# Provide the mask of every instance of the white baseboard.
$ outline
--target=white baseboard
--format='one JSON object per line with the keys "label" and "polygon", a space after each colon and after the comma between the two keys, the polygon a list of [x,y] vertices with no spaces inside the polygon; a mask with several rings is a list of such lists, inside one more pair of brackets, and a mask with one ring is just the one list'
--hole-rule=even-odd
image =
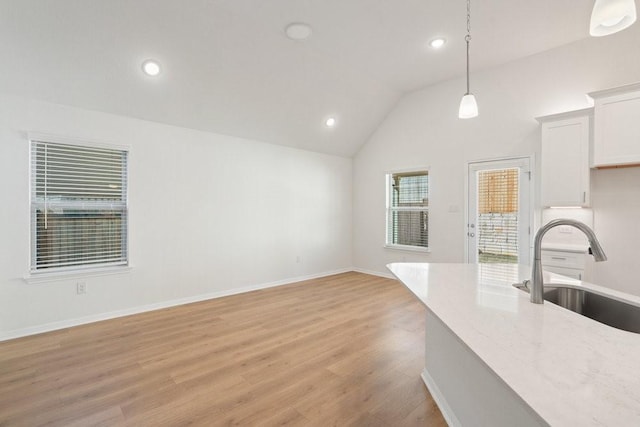
{"label": "white baseboard", "polygon": [[110,319],[162,309],[197,302],[264,289],[295,283],[348,272],[355,271],[352,267],[337,270],[297,277],[240,288],[220,291],[177,299],[139,306],[77,318],[71,319],[3,332],[0,332],[0,342],[8,340],[67,328]]}
{"label": "white baseboard", "polygon": [[425,368],[422,373],[421,377],[426,386],[441,412],[448,425],[454,427],[461,427],[462,425],[457,418],[448,404],[444,396],[440,391],[433,379]]}
{"label": "white baseboard", "polygon": [[355,267],[351,270],[353,271],[365,274],[372,275],[385,278],[391,279],[395,279],[395,278],[391,273],[387,272],[380,272],[359,268]]}

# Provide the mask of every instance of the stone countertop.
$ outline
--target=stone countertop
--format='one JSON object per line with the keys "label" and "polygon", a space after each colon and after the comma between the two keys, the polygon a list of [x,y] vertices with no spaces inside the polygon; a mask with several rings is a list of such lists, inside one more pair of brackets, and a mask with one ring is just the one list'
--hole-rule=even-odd
{"label": "stone countertop", "polygon": [[[500,378],[551,426],[613,426],[640,425],[640,335],[613,328],[550,303],[538,304],[530,303],[528,294],[513,287],[513,283],[521,282],[530,276],[530,266],[510,264],[456,264],[394,263],[387,266],[396,277]],[[545,283],[554,283],[586,288],[640,305],[640,298],[618,292],[610,291],[603,287],[545,272]]]}

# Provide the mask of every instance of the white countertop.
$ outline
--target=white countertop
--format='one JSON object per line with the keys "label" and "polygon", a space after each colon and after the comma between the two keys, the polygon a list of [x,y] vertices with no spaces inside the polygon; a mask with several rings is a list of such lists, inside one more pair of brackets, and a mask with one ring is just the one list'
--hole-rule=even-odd
{"label": "white countertop", "polygon": [[[618,330],[547,302],[540,304],[530,304],[528,294],[513,287],[512,284],[530,278],[530,266],[503,264],[454,264],[394,263],[387,266],[396,277],[500,378],[551,426],[640,426],[640,334]],[[602,287],[545,272],[545,282],[564,283],[629,300],[635,305],[640,305],[640,298],[608,290]]]}

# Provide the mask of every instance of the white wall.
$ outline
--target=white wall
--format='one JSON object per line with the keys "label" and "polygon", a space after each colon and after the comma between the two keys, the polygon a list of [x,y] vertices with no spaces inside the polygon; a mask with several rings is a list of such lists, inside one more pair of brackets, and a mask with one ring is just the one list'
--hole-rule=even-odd
{"label": "white wall", "polygon": [[[539,155],[540,130],[534,117],[591,106],[585,94],[592,91],[631,83],[640,80],[640,24],[610,37],[588,39],[488,70],[472,71],[471,88],[479,101],[480,117],[469,120],[458,120],[457,109],[466,85],[463,79],[445,82],[405,96],[354,159],[354,265],[361,270],[385,272],[385,264],[393,261],[463,262],[465,241],[464,194],[466,163],[473,160],[512,156]],[[622,223],[631,226],[630,218],[639,218],[637,168],[617,171],[594,171],[596,188],[592,197],[596,230],[607,252],[619,259],[603,269],[601,263],[595,267],[598,283],[640,294],[640,287],[632,285],[631,266],[638,251],[629,251],[640,238],[638,227],[621,233]],[[423,165],[431,165],[430,218],[430,253],[423,254],[384,249],[385,197],[384,172]],[[610,206],[610,192],[621,192],[635,200]],[[619,269],[616,262],[628,267]]]}
{"label": "white wall", "polygon": [[[112,115],[4,96],[0,98],[0,180],[2,184],[2,205],[0,209],[0,339],[85,321],[165,305],[178,300],[189,300],[348,269],[351,265],[352,169],[351,159],[319,154],[226,136],[196,131]],[[29,269],[29,235],[28,150],[27,130],[130,146],[130,250],[133,269],[127,274],[64,280],[40,284],[28,284],[22,279]],[[76,295],[75,283],[80,280],[87,282],[87,295]]]}
{"label": "white wall", "polygon": [[608,257],[607,262],[592,263],[593,277],[591,281],[640,296],[640,279],[638,275],[638,265],[640,257],[640,167],[632,168],[610,169],[597,170],[592,172],[592,198],[594,205],[594,229]]}

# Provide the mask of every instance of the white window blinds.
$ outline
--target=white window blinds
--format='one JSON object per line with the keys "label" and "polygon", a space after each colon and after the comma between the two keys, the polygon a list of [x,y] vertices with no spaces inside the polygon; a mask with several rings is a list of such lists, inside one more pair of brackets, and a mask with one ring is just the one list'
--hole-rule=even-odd
{"label": "white window blinds", "polygon": [[518,205],[519,183],[519,168],[483,171],[478,171],[478,218],[477,222],[479,261],[491,263],[517,263],[518,249]]}
{"label": "white window blinds", "polygon": [[428,248],[429,220],[428,222],[429,179],[427,171],[417,171],[413,172],[387,174],[388,193],[387,198],[387,238],[386,245],[391,246],[401,246],[423,248]]}
{"label": "white window blinds", "polygon": [[31,221],[32,247],[31,271],[50,271],[54,269],[72,269],[128,264],[127,239],[127,151],[32,140],[31,145]]}

